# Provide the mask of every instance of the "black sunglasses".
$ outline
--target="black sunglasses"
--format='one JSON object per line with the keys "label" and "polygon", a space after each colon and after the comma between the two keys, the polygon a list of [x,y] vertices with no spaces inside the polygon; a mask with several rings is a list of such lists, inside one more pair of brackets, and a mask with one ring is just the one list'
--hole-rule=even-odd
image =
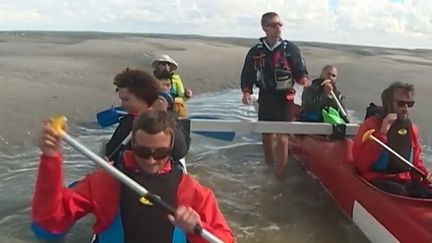
{"label": "black sunglasses", "polygon": [[396,103],[398,107],[403,107],[408,106],[410,108],[414,106],[415,102],[416,101],[407,101],[395,100]]}
{"label": "black sunglasses", "polygon": [[158,160],[166,158],[171,154],[173,146],[174,140],[174,135],[172,135],[169,147],[157,148],[151,148],[144,146],[140,146],[133,143],[132,145],[132,149],[134,153],[137,157],[145,159],[150,159],[148,158],[152,157],[156,160]]}
{"label": "black sunglasses", "polygon": [[148,158],[152,157],[156,160],[158,160],[163,159],[167,157],[171,154],[172,148],[170,147],[162,148],[158,148],[154,149],[143,146],[138,146],[136,145],[132,147],[134,153],[137,157],[145,159],[150,159]]}

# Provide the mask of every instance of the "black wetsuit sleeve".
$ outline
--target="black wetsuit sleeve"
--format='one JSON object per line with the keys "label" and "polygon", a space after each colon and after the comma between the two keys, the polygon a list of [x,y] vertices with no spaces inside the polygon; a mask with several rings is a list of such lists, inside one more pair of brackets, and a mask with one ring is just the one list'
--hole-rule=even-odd
{"label": "black wetsuit sleeve", "polygon": [[254,49],[256,48],[251,48],[247,54],[245,60],[241,74],[241,88],[242,92],[252,93],[254,83],[255,83],[256,78],[256,74],[255,69],[253,55],[254,57]]}
{"label": "black wetsuit sleeve", "polygon": [[111,156],[117,148],[129,134],[131,132],[133,124],[134,118],[132,115],[128,115],[123,118],[120,121],[114,133],[105,147],[105,156],[113,158],[117,158],[119,154],[120,151],[118,151],[112,156]]}
{"label": "black wetsuit sleeve", "polygon": [[303,76],[308,76],[308,71],[302,54],[299,48],[294,44],[290,42],[288,42],[287,49],[292,58],[293,73],[293,77],[296,81],[300,80]]}
{"label": "black wetsuit sleeve", "polygon": [[322,91],[320,86],[321,80],[318,79],[313,81],[312,82],[311,86],[307,87],[304,91],[302,95],[302,111],[307,112],[320,112],[320,111],[324,105],[325,100],[324,102],[323,98],[325,98],[325,97],[321,95]]}
{"label": "black wetsuit sleeve", "polygon": [[[304,90],[302,97],[302,111],[307,112],[319,112],[325,107],[331,106],[336,109],[340,109],[339,108],[336,101],[332,98],[325,94],[321,84],[323,80],[321,79],[316,79],[312,81],[312,85]],[[340,92],[335,89],[334,91],[340,102],[343,107],[345,107],[344,102],[344,97],[340,93]]]}
{"label": "black wetsuit sleeve", "polygon": [[188,119],[179,119],[174,130],[175,136],[173,149],[171,155],[174,161],[178,161],[182,158],[186,156],[189,150],[190,145],[191,141],[190,132],[190,120]]}

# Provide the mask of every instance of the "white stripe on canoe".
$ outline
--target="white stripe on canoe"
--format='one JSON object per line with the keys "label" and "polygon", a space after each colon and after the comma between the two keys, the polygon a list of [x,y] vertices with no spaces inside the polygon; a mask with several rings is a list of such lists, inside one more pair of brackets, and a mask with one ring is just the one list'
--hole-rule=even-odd
{"label": "white stripe on canoe", "polygon": [[357,201],[354,201],[353,210],[353,214],[352,218],[353,222],[357,225],[370,241],[374,243],[395,243],[400,242],[371,214]]}
{"label": "white stripe on canoe", "polygon": [[[198,131],[215,132],[236,132],[245,134],[250,133],[276,133],[299,134],[327,135],[331,135],[333,131],[332,125],[325,123],[299,122],[281,122],[259,121],[237,120],[229,120],[197,119],[198,120],[191,119],[191,131],[198,132]],[[353,136],[356,134],[360,124],[346,124],[346,134]]]}

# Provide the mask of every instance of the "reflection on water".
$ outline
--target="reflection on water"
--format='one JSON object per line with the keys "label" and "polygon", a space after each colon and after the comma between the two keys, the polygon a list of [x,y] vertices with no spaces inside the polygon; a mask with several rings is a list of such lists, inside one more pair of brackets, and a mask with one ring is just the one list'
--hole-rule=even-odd
{"label": "reflection on water", "polygon": [[[257,134],[239,134],[232,143],[210,139],[193,134],[193,144],[187,157],[189,173],[193,174],[204,184],[214,189],[222,209],[235,232],[238,242],[368,242],[357,229],[338,209],[334,202],[317,181],[313,179],[294,161],[290,161],[287,179],[281,183],[274,179],[271,169],[264,165],[259,138]],[[29,230],[30,218],[30,200],[33,189],[34,179],[37,172],[37,157],[39,153],[35,146],[24,150],[18,147],[16,151],[0,154],[0,242],[38,242]],[[236,91],[226,91],[221,93],[195,97],[187,103],[192,115],[210,115],[230,119],[256,119],[252,108],[240,106],[240,94]],[[65,169],[66,183],[73,182],[95,168],[93,164],[66,145],[65,151]],[[80,127],[78,140],[94,151],[100,151],[101,145],[112,133],[112,129],[99,129],[93,124],[84,124]],[[93,219],[90,215],[72,228],[65,242],[88,242],[91,235],[91,225]]]}

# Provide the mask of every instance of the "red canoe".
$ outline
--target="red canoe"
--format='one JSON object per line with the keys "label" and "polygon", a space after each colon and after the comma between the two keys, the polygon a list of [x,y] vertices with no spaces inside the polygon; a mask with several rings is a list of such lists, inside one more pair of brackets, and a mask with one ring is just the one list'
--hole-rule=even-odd
{"label": "red canoe", "polygon": [[411,198],[394,195],[381,191],[357,175],[353,169],[352,164],[352,146],[353,142],[350,138],[342,141],[330,141],[322,137],[303,136],[290,138],[290,149],[295,157],[299,160],[303,167],[317,177],[334,199],[342,211],[358,226],[371,242],[395,242],[432,243],[432,200]]}

